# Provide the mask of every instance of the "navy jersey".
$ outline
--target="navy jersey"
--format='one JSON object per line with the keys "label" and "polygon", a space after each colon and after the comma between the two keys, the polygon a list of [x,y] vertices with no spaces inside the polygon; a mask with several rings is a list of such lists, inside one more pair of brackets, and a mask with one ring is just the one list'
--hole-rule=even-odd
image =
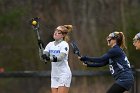
{"label": "navy jersey", "polygon": [[[108,64],[109,64],[110,71],[112,75],[116,81],[116,83],[117,83],[122,86],[127,90],[130,90],[128,89],[132,86],[134,77],[133,78],[133,74],[131,70],[130,64],[123,50],[117,45],[114,46],[114,47],[110,49],[107,53],[100,57],[88,57],[86,56],[81,58],[83,62],[84,61],[87,61],[87,63],[86,63],[88,67],[99,67],[104,66]],[[127,82],[124,82],[125,81]],[[129,83],[131,84],[128,84]]]}

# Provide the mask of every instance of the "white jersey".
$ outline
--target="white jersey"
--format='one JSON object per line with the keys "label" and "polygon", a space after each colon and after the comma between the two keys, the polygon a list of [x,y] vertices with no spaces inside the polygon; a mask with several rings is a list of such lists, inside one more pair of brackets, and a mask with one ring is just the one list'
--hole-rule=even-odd
{"label": "white jersey", "polygon": [[45,47],[44,53],[45,52],[47,52],[51,55],[49,56],[56,56],[56,57],[61,53],[65,53],[66,55],[62,61],[58,62],[51,62],[52,66],[51,71],[51,77],[60,77],[67,76],[71,76],[71,72],[70,68],[68,64],[68,60],[69,46],[67,42],[65,41],[61,41],[59,44],[55,45],[54,43],[55,41],[51,42]]}

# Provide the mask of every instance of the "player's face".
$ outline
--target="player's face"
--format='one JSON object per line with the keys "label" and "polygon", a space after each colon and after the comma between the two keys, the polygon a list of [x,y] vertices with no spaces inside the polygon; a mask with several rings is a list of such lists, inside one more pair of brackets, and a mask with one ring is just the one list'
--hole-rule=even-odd
{"label": "player's face", "polygon": [[63,30],[61,27],[57,27],[54,32],[53,37],[55,40],[58,40],[63,38],[64,37],[62,33],[62,29]]}
{"label": "player's face", "polygon": [[110,35],[106,38],[107,40],[107,42],[108,46],[112,47],[116,44],[116,40],[112,39],[112,36]]}
{"label": "player's face", "polygon": [[136,48],[136,50],[140,50],[140,40],[136,39],[139,37],[135,36],[133,39],[133,44]]}

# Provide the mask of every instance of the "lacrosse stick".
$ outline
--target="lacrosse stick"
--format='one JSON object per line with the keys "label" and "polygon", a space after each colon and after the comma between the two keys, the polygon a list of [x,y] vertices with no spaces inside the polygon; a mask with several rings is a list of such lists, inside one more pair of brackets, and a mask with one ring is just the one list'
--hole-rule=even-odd
{"label": "lacrosse stick", "polygon": [[[32,20],[32,25],[33,29],[36,34],[37,39],[39,48],[39,53],[40,59],[42,59],[41,56],[43,55],[43,51],[45,48],[44,44],[40,37],[39,30],[39,22],[40,18],[36,17],[37,18],[32,18],[31,22]],[[46,64],[46,62],[48,61],[44,60]]]}
{"label": "lacrosse stick", "polygon": [[[74,55],[75,54],[79,57],[81,57],[80,51],[76,43],[77,42],[72,41],[70,44],[72,47]],[[84,63],[88,63],[86,62],[84,61]]]}

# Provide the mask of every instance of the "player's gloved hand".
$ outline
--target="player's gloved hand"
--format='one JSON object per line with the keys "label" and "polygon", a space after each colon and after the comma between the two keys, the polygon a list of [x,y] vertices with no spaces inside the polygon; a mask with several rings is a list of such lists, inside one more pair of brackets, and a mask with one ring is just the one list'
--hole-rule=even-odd
{"label": "player's gloved hand", "polygon": [[84,66],[87,66],[87,61],[85,61],[86,56],[81,56],[83,57],[78,57],[78,59],[80,59],[83,63]]}
{"label": "player's gloved hand", "polygon": [[81,55],[80,60],[85,62],[86,60],[87,62],[87,56],[82,56]]}
{"label": "player's gloved hand", "polygon": [[42,59],[49,61],[50,61],[50,57],[45,54],[44,54],[40,57],[42,57]]}

